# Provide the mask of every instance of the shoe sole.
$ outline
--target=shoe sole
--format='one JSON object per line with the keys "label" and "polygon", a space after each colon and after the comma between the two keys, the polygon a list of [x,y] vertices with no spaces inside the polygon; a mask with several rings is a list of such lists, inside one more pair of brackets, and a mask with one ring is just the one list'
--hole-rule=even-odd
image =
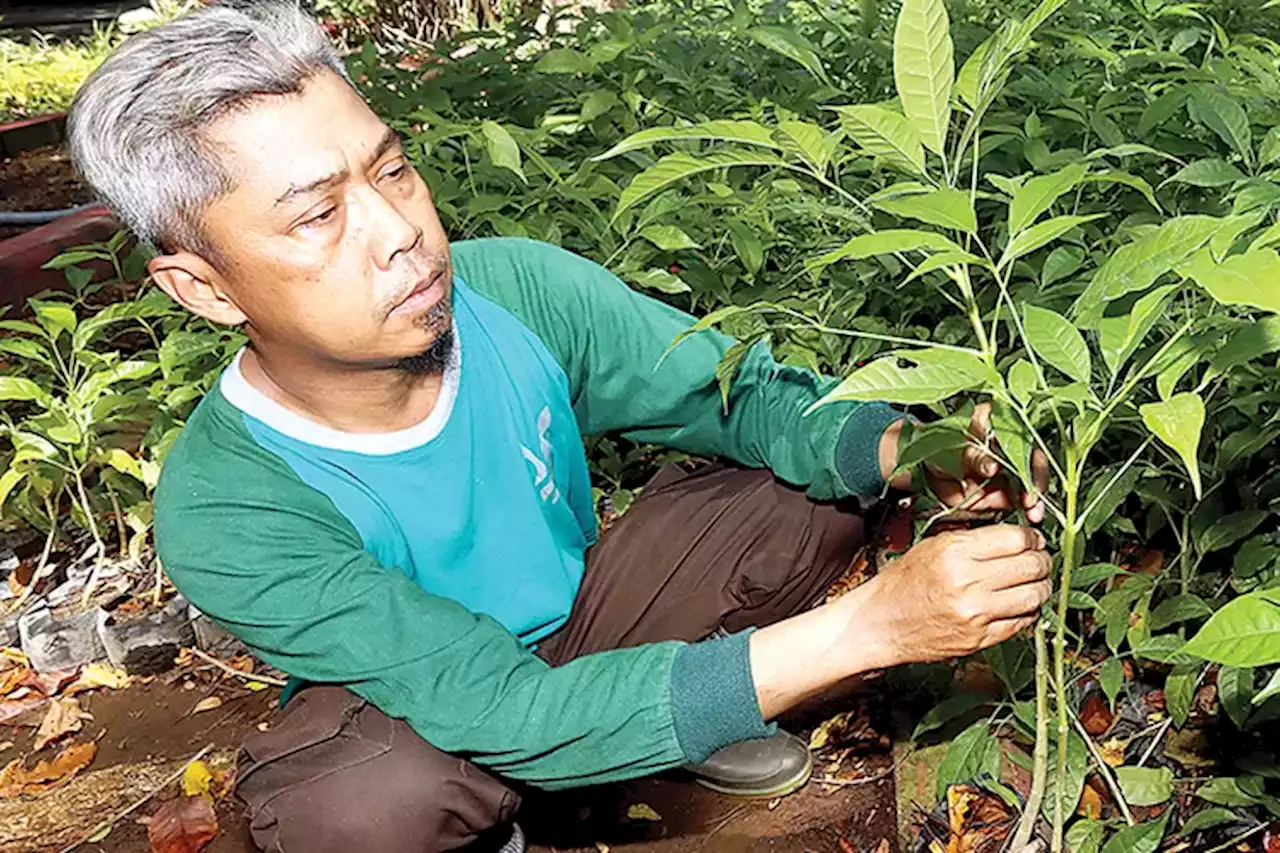
{"label": "shoe sole", "polygon": [[802,772],[780,784],[771,788],[763,789],[753,789],[727,785],[700,777],[695,777],[696,783],[720,794],[737,799],[757,800],[766,799],[773,799],[789,795],[803,787],[811,778],[814,766],[811,754]]}

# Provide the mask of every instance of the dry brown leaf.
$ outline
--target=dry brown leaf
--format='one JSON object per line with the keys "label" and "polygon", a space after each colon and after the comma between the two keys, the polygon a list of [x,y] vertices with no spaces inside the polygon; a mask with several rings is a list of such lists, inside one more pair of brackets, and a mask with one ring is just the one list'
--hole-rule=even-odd
{"label": "dry brown leaf", "polygon": [[1126,751],[1129,744],[1128,738],[1110,738],[1099,746],[1099,753],[1107,765],[1113,767],[1118,767],[1124,764]]}
{"label": "dry brown leaf", "polygon": [[226,662],[229,667],[243,673],[253,673],[255,668],[255,661],[252,656],[246,654],[233,657]]}
{"label": "dry brown leaf", "polygon": [[197,703],[192,710],[192,714],[196,714],[216,709],[222,706],[223,701],[220,697],[214,696],[208,696]]}
{"label": "dry brown leaf", "polygon": [[889,840],[883,837],[875,849],[874,853],[891,853],[891,846]]}
{"label": "dry brown leaf", "polygon": [[22,759],[15,759],[0,772],[0,799],[16,797],[23,794],[37,794],[63,785],[93,761],[97,751],[96,743],[91,742],[68,746],[51,760],[41,761],[30,771],[24,769]]}
{"label": "dry brown leaf", "polygon": [[1076,813],[1081,816],[1092,820],[1096,820],[1100,818],[1102,811],[1102,799],[1098,792],[1090,784],[1083,787],[1081,799]]}
{"label": "dry brown leaf", "polygon": [[815,729],[811,735],[809,745],[810,751],[816,751],[828,746],[839,746],[865,735],[871,731],[870,722],[864,708],[842,712],[827,720]]}
{"label": "dry brown leaf", "polygon": [[948,811],[950,830],[953,839],[963,834],[969,811],[972,804],[977,795],[977,791],[966,786],[952,785],[947,790]]}
{"label": "dry brown leaf", "polygon": [[[42,696],[29,696],[25,698],[0,701],[0,724],[13,725],[36,725],[39,718],[34,712],[49,701]],[[32,718],[28,720],[23,717],[30,712]]]}
{"label": "dry brown leaf", "polygon": [[45,715],[36,733],[33,749],[39,751],[49,744],[67,735],[80,730],[84,719],[92,719],[92,717],[82,710],[77,700],[68,696],[51,700]]}
{"label": "dry brown leaf", "polygon": [[12,692],[26,681],[27,677],[31,672],[30,668],[23,666],[15,666],[0,672],[0,697],[5,696]]}
{"label": "dry brown leaf", "polygon": [[165,802],[152,816],[147,825],[149,842],[153,853],[196,853],[218,834],[219,829],[216,815],[209,800],[203,796],[186,796]]}
{"label": "dry brown leaf", "polygon": [[1099,736],[1105,734],[1111,727],[1114,717],[1105,699],[1101,693],[1096,691],[1089,694],[1079,712],[1079,718],[1086,731],[1093,736]]}

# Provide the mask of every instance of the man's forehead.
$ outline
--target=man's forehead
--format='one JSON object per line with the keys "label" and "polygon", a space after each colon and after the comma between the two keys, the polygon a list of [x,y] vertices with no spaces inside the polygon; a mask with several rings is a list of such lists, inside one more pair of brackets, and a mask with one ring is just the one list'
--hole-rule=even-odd
{"label": "man's forehead", "polygon": [[383,143],[388,129],[346,83],[330,73],[337,86],[316,77],[297,95],[263,97],[219,120],[209,129],[209,139],[217,148],[237,187],[274,199],[291,187],[308,184],[362,162]]}

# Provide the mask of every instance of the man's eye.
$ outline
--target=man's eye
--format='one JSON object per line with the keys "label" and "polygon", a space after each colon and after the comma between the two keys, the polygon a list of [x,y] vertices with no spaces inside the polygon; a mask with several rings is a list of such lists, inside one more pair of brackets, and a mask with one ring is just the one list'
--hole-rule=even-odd
{"label": "man's eye", "polygon": [[391,169],[384,173],[386,177],[392,180],[396,180],[404,176],[407,172],[407,166],[402,163],[401,164]]}
{"label": "man's eye", "polygon": [[332,219],[336,211],[336,207],[330,207],[318,214],[300,223],[304,226],[312,226],[323,225]]}

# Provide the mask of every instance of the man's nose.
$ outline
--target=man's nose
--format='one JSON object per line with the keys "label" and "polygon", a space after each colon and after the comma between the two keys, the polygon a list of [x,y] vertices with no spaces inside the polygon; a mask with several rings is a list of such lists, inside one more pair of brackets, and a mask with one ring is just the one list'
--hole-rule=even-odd
{"label": "man's nose", "polygon": [[389,269],[399,254],[415,249],[422,237],[422,229],[402,213],[396,204],[386,198],[373,187],[365,187],[363,191],[363,205],[368,212],[369,236],[377,265],[383,269]]}

